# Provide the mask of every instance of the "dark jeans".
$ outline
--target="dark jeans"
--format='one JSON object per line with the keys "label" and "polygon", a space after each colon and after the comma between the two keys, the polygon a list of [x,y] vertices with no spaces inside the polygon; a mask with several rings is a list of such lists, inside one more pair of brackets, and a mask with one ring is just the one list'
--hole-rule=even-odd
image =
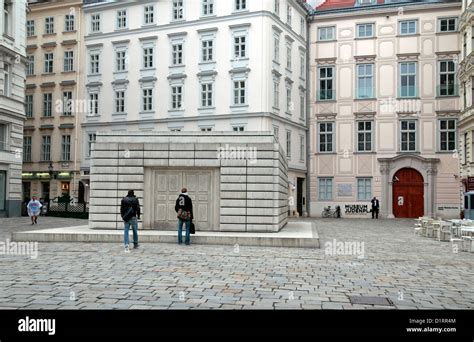
{"label": "dark jeans", "polygon": [[[186,231],[185,236],[185,243],[188,244],[190,243],[190,225],[191,221],[185,221],[185,227]],[[182,220],[178,220],[178,243],[182,244],[182,230],[183,222]]]}
{"label": "dark jeans", "polygon": [[374,219],[374,215],[376,219],[378,219],[379,209],[377,208],[373,208],[372,211],[372,219]]}

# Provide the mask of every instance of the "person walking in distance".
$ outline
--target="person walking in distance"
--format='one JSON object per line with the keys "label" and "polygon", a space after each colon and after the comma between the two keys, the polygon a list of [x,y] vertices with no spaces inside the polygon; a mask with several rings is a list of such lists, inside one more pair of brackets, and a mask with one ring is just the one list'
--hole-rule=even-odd
{"label": "person walking in distance", "polygon": [[187,188],[182,188],[181,192],[176,201],[175,210],[177,214],[178,222],[178,244],[182,244],[182,228],[184,223],[186,228],[185,243],[186,245],[190,245],[190,227],[191,221],[194,217],[193,216],[193,210],[192,201],[187,192]]}
{"label": "person walking in distance", "polygon": [[29,215],[31,219],[32,225],[37,224],[37,219],[40,213],[41,207],[43,206],[40,201],[38,201],[36,196],[33,196],[32,198],[27,205],[28,215]]}
{"label": "person walking in distance", "polygon": [[371,201],[371,205],[372,219],[376,218],[377,219],[378,219],[379,211],[379,200],[374,196],[372,200]]}
{"label": "person walking in distance", "polygon": [[121,216],[124,222],[124,238],[125,252],[129,252],[129,230],[132,226],[133,234],[133,239],[134,249],[139,248],[138,241],[138,221],[140,218],[140,206],[138,198],[134,194],[134,190],[129,190],[127,196],[122,199],[121,204]]}

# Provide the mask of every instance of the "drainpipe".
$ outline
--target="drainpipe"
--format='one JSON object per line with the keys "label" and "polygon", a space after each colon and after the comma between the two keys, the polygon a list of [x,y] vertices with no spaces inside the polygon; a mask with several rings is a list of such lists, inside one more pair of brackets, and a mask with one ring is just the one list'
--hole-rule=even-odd
{"label": "drainpipe", "polygon": [[310,112],[311,99],[310,86],[310,45],[310,32],[311,23],[314,17],[312,13],[307,14],[306,44],[306,111],[306,152],[306,195],[305,199],[306,211],[309,218],[311,216],[310,209],[310,179],[311,175],[310,171],[311,151],[311,141]]}
{"label": "drainpipe", "polygon": [[[81,41],[81,7],[76,7],[77,13],[78,14],[74,17],[77,18],[77,27],[79,35],[76,36],[78,41],[76,45],[78,47],[77,56],[76,86],[76,106],[73,107],[77,110],[77,103],[79,92],[79,86],[81,85],[80,81],[81,55],[80,47]],[[78,175],[77,171],[77,167],[78,161],[77,163],[78,153],[78,131],[79,115],[75,109],[75,122],[74,145],[74,161],[73,182],[75,190],[77,194],[77,201],[79,198],[79,191],[80,169]],[[85,194],[85,188],[84,190],[84,196]]]}

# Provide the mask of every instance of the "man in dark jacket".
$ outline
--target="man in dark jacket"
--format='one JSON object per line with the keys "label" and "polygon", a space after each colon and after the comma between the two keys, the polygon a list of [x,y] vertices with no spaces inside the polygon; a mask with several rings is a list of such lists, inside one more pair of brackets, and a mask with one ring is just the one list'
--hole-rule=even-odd
{"label": "man in dark jacket", "polygon": [[373,197],[372,201],[371,199],[371,205],[372,219],[374,219],[374,215],[376,219],[378,219],[379,209],[379,201],[376,197]]}
{"label": "man in dark jacket", "polygon": [[192,201],[187,192],[187,188],[182,188],[181,192],[176,201],[175,207],[175,211],[179,214],[181,213],[181,217],[178,217],[178,244],[182,244],[182,231],[183,221],[186,226],[185,245],[190,245],[190,225],[193,218],[193,210]]}
{"label": "man in dark jacket", "polygon": [[129,252],[129,230],[131,225],[133,232],[133,237],[134,249],[138,248],[138,221],[140,218],[140,206],[138,198],[134,194],[134,190],[129,190],[127,196],[122,199],[121,204],[121,216],[124,222],[124,238],[125,252]]}

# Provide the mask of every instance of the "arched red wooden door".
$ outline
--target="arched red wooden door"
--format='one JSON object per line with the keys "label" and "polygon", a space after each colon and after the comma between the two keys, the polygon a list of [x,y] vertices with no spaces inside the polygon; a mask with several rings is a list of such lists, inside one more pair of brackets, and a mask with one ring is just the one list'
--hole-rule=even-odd
{"label": "arched red wooden door", "polygon": [[393,178],[393,213],[396,218],[416,218],[424,215],[424,183],[422,175],[414,169],[410,168],[403,168],[396,172]]}

